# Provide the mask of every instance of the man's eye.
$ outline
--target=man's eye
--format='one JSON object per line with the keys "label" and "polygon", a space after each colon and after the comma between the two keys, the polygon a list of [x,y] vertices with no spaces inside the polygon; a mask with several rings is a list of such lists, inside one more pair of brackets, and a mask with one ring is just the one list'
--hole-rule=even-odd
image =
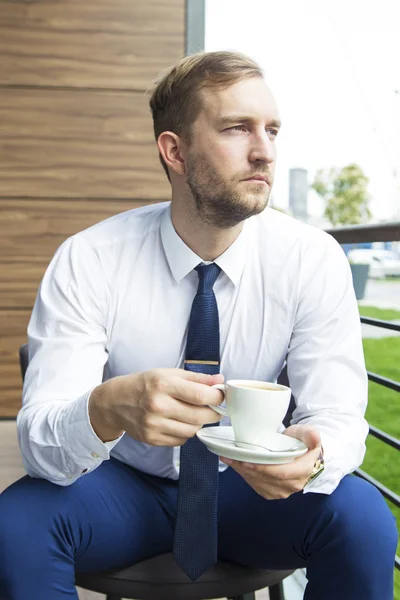
{"label": "man's eye", "polygon": [[246,129],[245,125],[235,125],[237,126],[233,126],[228,129],[230,130],[242,131],[246,130]]}
{"label": "man's eye", "polygon": [[271,139],[275,139],[278,134],[278,130],[274,129],[267,129],[267,132],[269,136]]}

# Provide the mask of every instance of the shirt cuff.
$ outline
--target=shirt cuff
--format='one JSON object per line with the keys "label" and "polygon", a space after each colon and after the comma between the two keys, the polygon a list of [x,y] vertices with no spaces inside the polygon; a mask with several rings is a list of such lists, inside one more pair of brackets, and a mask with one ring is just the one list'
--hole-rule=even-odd
{"label": "shirt cuff", "polygon": [[343,476],[341,472],[337,469],[333,467],[333,465],[328,466],[325,458],[325,464],[324,471],[317,477],[305,486],[302,493],[321,493],[329,495],[334,491],[339,484]]}
{"label": "shirt cuff", "polygon": [[331,494],[337,487],[344,476],[352,472],[354,469],[350,463],[344,459],[343,452],[343,446],[334,441],[326,432],[321,432],[321,440],[324,451],[324,470],[314,479],[303,488],[303,493],[316,493]]}
{"label": "shirt cuff", "polygon": [[90,421],[88,409],[88,404],[92,389],[72,403],[68,405],[67,416],[63,419],[63,423],[61,433],[62,442],[66,454],[70,459],[67,477],[74,479],[85,473],[91,471],[100,465],[102,461],[110,459],[110,452],[114,447],[122,438],[124,433],[116,439],[108,442],[102,442],[95,432]]}

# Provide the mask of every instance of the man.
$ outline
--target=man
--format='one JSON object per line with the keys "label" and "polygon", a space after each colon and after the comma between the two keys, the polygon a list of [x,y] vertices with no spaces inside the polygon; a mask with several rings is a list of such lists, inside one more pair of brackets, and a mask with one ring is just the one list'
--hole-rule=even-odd
{"label": "man", "polygon": [[[349,474],[362,462],[368,428],[364,419],[367,391],[358,313],[349,267],[343,252],[329,235],[266,207],[273,181],[280,121],[277,107],[258,65],[244,55],[214,51],[185,58],[160,79],[150,101],[158,150],[172,187],[172,201],[118,215],[68,239],[56,253],[41,284],[29,326],[30,364],[25,378],[23,406],[18,416],[19,441],[28,475],[5,491],[0,500],[0,597],[15,600],[54,600],[74,596],[74,570],[89,571],[118,568],[172,549],[179,564],[191,542],[191,527],[180,528],[182,514],[203,518],[202,506],[193,508],[203,491],[191,495],[185,472],[199,478],[200,488],[208,476],[219,478],[218,523],[203,526],[211,541],[205,560],[212,564],[218,524],[218,557],[255,567],[278,568],[307,567],[307,600],[391,600],[393,596],[393,566],[397,535],[393,518],[377,489]],[[305,442],[308,452],[286,465],[257,465],[225,460],[202,471],[203,462],[212,456],[194,435],[204,425],[218,423],[219,417],[209,406],[221,403],[221,393],[211,385],[236,377],[275,382],[286,362],[296,406],[287,434]],[[201,360],[195,373],[185,361],[198,341],[218,350],[217,360]],[[203,329],[189,341],[212,312],[217,345]],[[203,287],[210,262],[214,274],[206,294]],[[325,470],[313,479],[314,466],[321,463],[324,448]],[[211,495],[218,493],[213,482]]]}

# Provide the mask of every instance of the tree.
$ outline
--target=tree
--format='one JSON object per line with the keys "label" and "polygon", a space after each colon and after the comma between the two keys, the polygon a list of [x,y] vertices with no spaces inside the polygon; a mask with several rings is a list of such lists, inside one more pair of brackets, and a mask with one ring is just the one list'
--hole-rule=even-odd
{"label": "tree", "polygon": [[311,187],[326,201],[325,216],[333,226],[344,225],[359,224],[366,223],[371,217],[371,213],[369,209],[369,195],[367,189],[369,180],[358,165],[353,163],[346,166],[341,169],[318,170],[314,181]]}

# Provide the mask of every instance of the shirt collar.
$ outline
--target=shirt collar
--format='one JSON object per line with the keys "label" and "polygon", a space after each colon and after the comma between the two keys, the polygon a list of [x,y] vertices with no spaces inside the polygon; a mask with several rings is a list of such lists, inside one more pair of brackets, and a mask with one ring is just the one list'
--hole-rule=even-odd
{"label": "shirt collar", "polygon": [[[199,264],[203,262],[201,258],[189,248],[179,236],[174,227],[171,220],[170,208],[169,205],[162,216],[161,225],[161,237],[167,260],[174,278],[178,283]],[[245,221],[242,231],[230,247],[214,261],[229,278],[235,286],[239,283],[245,262],[249,233],[248,221]]]}

